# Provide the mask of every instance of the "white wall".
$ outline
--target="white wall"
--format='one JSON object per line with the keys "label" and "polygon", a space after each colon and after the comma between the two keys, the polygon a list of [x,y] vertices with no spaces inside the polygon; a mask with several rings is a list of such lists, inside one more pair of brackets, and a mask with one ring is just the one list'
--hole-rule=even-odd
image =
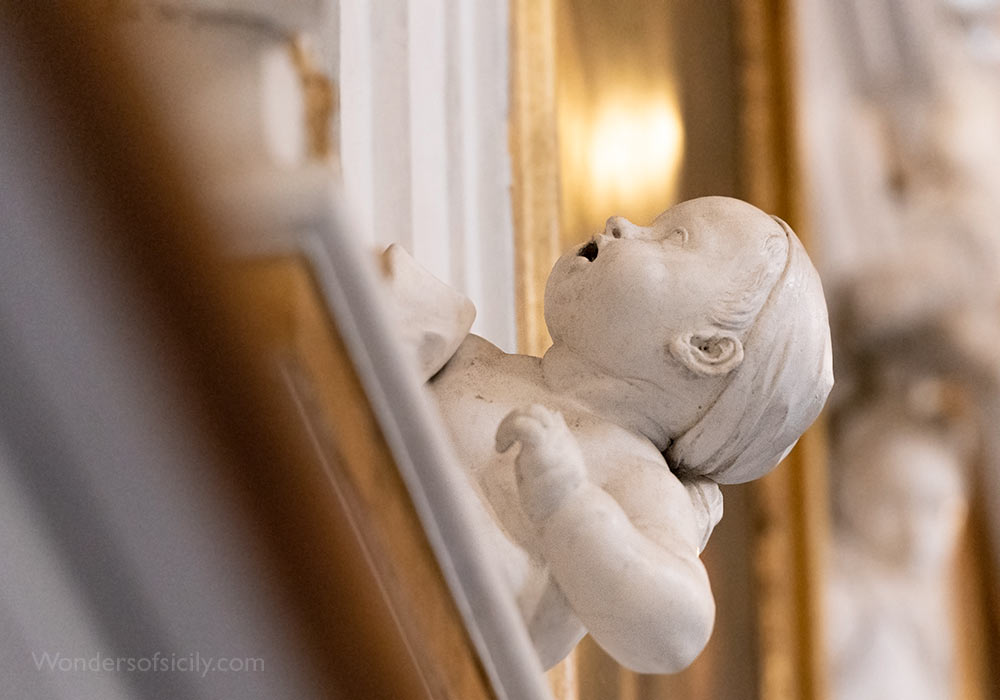
{"label": "white wall", "polygon": [[[140,0],[144,22],[133,23],[138,42],[149,42],[153,27],[192,51],[191,61],[209,59],[215,70],[192,85],[189,76],[197,72],[176,67],[158,72],[177,79],[171,94],[186,127],[201,134],[213,149],[229,144],[227,162],[253,161],[239,171],[239,181],[250,180],[254,168],[262,169],[261,205],[241,191],[249,206],[265,214],[273,208],[274,165],[286,174],[303,164],[301,104],[289,104],[302,90],[289,49],[290,40],[305,40],[314,66],[328,75],[339,98],[330,126],[338,155],[346,202],[359,237],[372,249],[399,242],[435,275],[471,298],[479,311],[474,330],[508,351],[515,350],[514,261],[508,141],[508,9],[505,0],[288,0],[279,4],[254,0]],[[277,146],[293,155],[246,153],[247,144]],[[182,62],[185,51],[160,52]]]}
{"label": "white wall", "polygon": [[515,349],[514,265],[510,199],[510,169],[507,145],[508,77],[507,3],[498,1],[446,0],[388,0],[376,3],[359,0],[339,0],[339,28],[340,149],[346,197],[362,236],[372,245],[381,247],[393,242],[404,244],[429,271],[472,298],[479,312],[474,330],[510,352]]}

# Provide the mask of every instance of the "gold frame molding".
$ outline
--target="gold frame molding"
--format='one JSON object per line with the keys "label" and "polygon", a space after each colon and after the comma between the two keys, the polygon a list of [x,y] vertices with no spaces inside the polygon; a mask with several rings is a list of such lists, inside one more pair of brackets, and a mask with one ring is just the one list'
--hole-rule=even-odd
{"label": "gold frame molding", "polygon": [[[822,572],[829,527],[825,429],[821,417],[779,469],[752,485],[755,526],[753,560],[759,657],[758,695],[761,700],[822,700],[828,696],[823,639]],[[743,198],[767,211],[776,212],[790,223],[808,247],[809,233],[803,205],[796,139],[793,12],[791,0],[739,0],[736,5],[742,70],[741,173]]]}
{"label": "gold frame molding", "polygon": [[[779,469],[752,487],[754,617],[759,651],[757,696],[762,700],[823,700],[827,695],[824,655],[821,589],[828,524],[825,435],[822,422],[805,434],[796,449]],[[512,156],[519,347],[523,352],[542,352],[548,344],[542,305],[546,272],[559,251],[559,201],[554,0],[511,2],[511,92],[510,143]],[[740,196],[787,219],[808,245],[808,235],[799,188],[795,133],[791,0],[737,0],[734,5],[740,65]],[[560,700],[581,697],[572,676],[586,677],[585,669],[562,668],[549,677]],[[643,694],[632,682],[622,682],[616,697],[633,699]],[[575,654],[569,664],[582,661]]]}
{"label": "gold frame molding", "polygon": [[[509,140],[512,168],[512,205],[513,209],[518,348],[520,352],[539,355],[552,343],[544,321],[544,293],[547,276],[560,252],[560,188],[556,98],[556,25],[555,0],[512,0],[510,4],[510,95]],[[575,652],[546,674],[555,700],[575,700],[579,697],[577,663]]]}
{"label": "gold frame molding", "polygon": [[559,166],[556,101],[555,8],[554,0],[512,0],[510,28],[511,104],[509,122],[509,141],[512,163],[512,196],[515,243],[515,260],[518,345],[521,352],[537,354],[549,347],[550,339],[544,322],[543,303],[546,277],[560,251]]}

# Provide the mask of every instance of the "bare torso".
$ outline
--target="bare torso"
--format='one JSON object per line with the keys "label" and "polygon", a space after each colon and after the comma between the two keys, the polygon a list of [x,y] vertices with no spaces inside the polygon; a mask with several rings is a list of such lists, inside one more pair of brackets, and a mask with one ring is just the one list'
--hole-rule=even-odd
{"label": "bare torso", "polygon": [[670,471],[662,455],[650,441],[596,415],[566,395],[552,391],[545,383],[540,358],[506,354],[479,336],[469,335],[449,362],[430,382],[460,459],[485,508],[500,531],[492,533],[495,548],[502,550],[506,576],[518,594],[518,601],[537,646],[559,656],[569,650],[584,633],[584,626],[552,577],[538,537],[538,528],[521,509],[515,464],[517,450],[497,452],[494,441],[498,425],[513,410],[535,403],[560,413],[583,454],[587,480],[613,497],[641,532],[654,541],[682,543],[697,557],[697,539],[691,502],[682,484]]}

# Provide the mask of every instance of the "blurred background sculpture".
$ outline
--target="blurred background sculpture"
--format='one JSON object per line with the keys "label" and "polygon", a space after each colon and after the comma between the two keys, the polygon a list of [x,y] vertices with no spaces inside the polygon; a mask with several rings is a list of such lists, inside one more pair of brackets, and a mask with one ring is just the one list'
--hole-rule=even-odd
{"label": "blurred background sculpture", "polygon": [[987,314],[990,289],[983,286],[992,259],[968,252],[976,249],[956,218],[949,236],[934,228],[912,227],[910,249],[874,261],[838,292],[834,305],[838,372],[843,380],[831,401],[831,475],[834,521],[828,604],[831,685],[835,698],[856,699],[900,696],[943,700],[955,697],[956,555],[968,508],[968,484],[981,460],[985,407],[981,398],[996,389],[992,363],[983,347],[995,347],[996,324]]}
{"label": "blurred background sculpture", "polygon": [[934,378],[904,377],[888,378],[869,405],[851,407],[839,429],[833,461],[835,527],[828,597],[828,634],[833,698],[859,700],[893,697],[940,699],[953,697],[954,679],[953,601],[950,595],[958,537],[965,520],[966,504],[965,474],[970,450],[967,428],[948,404],[948,385]]}
{"label": "blurred background sculpture", "polygon": [[[676,205],[642,228],[621,217],[610,217],[603,233],[563,254],[551,273],[546,292],[546,320],[554,342],[543,358],[505,354],[484,339],[464,332],[471,320],[462,301],[434,280],[422,281],[397,248],[385,256],[401,332],[414,348],[436,398],[490,526],[486,535],[514,590],[533,641],[546,667],[562,659],[587,632],[622,665],[648,673],[675,672],[690,664],[708,641],[714,619],[714,601],[699,555],[722,512],[722,498],[717,484],[750,481],[773,468],[818,414],[833,383],[826,306],[819,279],[795,234],[782,222],[739,200],[712,196]],[[465,319],[461,325],[440,320],[442,307]],[[462,330],[457,351],[449,358],[455,329]]]}
{"label": "blurred background sculpture", "polygon": [[[996,547],[1000,513],[996,420],[1000,389],[996,347],[1000,338],[1000,236],[997,231],[1000,148],[1000,75],[997,71],[996,2],[860,0],[853,2],[806,2],[808,35],[834,28],[827,41],[806,45],[805,75],[830,77],[822,89],[806,88],[804,129],[821,262],[830,297],[840,384],[831,399],[831,475],[835,516],[829,603],[831,682],[837,698],[908,697],[946,699],[960,696],[956,556],[968,506],[981,508]],[[968,484],[977,484],[978,504]]]}

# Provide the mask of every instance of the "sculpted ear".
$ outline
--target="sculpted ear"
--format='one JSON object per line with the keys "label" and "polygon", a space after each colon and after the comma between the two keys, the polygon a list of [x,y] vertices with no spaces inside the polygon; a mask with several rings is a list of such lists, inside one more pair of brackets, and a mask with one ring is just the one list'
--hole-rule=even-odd
{"label": "sculpted ear", "polygon": [[694,373],[701,376],[719,376],[724,375],[737,368],[743,360],[743,346],[739,338],[731,332],[714,329],[704,331],[686,333],[674,339],[668,346],[672,355]]}

